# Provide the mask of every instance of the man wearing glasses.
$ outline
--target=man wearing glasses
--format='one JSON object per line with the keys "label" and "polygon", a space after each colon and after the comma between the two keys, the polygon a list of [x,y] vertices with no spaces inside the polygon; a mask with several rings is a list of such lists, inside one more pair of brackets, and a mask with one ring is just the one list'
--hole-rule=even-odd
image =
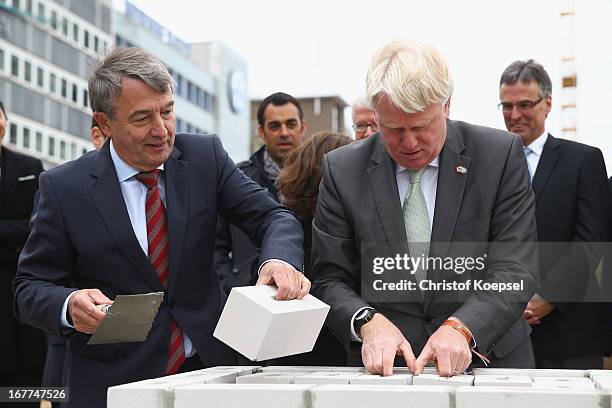
{"label": "man wearing glasses", "polygon": [[374,134],[378,131],[378,127],[374,111],[370,107],[366,99],[362,97],[354,102],[352,106],[352,117],[353,123],[352,127],[355,132],[355,139],[358,140],[364,139]]}
{"label": "man wearing glasses", "polygon": [[604,160],[600,150],[594,147],[553,137],[546,129],[545,122],[552,105],[552,86],[550,78],[542,66],[533,60],[512,62],[505,70],[500,79],[500,108],[508,131],[519,135],[522,139],[536,201],[536,222],[539,241],[552,244],[540,244],[540,289],[528,304],[523,316],[533,328],[532,340],[538,368],[594,369],[602,367],[602,356],[608,342],[604,303],[586,303],[584,297],[586,286],[594,281],[594,270],[599,259],[598,255],[587,256],[583,246],[569,243],[582,242],[610,242],[608,213],[611,205]]}

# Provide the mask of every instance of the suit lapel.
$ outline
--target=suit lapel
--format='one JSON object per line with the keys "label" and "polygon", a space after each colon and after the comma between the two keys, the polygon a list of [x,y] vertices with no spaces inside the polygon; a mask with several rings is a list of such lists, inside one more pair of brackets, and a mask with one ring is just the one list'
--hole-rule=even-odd
{"label": "suit lapel", "polygon": [[170,292],[176,287],[176,283],[179,273],[187,225],[187,217],[189,212],[188,201],[189,196],[188,191],[188,161],[179,160],[181,155],[180,151],[175,147],[171,155],[165,164],[166,177],[165,182],[166,202],[169,237],[169,266],[170,270],[169,285]]}
{"label": "suit lapel", "polygon": [[[447,255],[459,213],[470,169],[471,158],[461,154],[465,148],[462,136],[451,121],[447,121],[447,133],[446,140],[440,155],[436,196],[436,200],[432,230],[430,250],[430,257],[439,257],[443,258]],[[424,309],[427,310],[432,301],[434,292],[428,291],[425,297]],[[439,275],[437,271],[431,269],[428,273],[428,280],[439,281]],[[457,169],[461,166],[468,171],[463,173]]]}
{"label": "suit lapel", "polygon": [[549,134],[543,149],[542,154],[537,166],[536,172],[533,179],[532,186],[536,199],[536,205],[541,196],[544,188],[557,162],[560,152],[558,148],[559,144],[558,140]]}
{"label": "suit lapel", "polygon": [[136,237],[132,226],[110,154],[110,143],[105,143],[95,160],[92,167],[91,175],[93,179],[88,186],[88,190],[110,234],[126,259],[149,283],[156,291],[163,291],[163,288],[148,258],[144,253]]}
{"label": "suit lapel", "polygon": [[368,179],[378,214],[388,242],[394,244],[407,242],[399,196],[393,161],[388,155],[383,144],[379,135],[374,152],[371,157],[371,161],[370,166],[367,170]]}

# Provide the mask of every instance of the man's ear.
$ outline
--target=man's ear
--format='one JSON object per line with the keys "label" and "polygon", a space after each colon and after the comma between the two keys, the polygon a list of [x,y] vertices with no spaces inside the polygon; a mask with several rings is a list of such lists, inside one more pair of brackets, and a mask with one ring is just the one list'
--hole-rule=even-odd
{"label": "man's ear", "polygon": [[444,110],[445,118],[449,120],[450,112],[451,99],[450,96],[448,100],[445,104],[443,108]]}
{"label": "man's ear", "polygon": [[110,120],[106,114],[102,112],[94,112],[93,115],[95,119],[98,124],[98,126],[104,135],[109,138],[112,138],[112,131],[110,125]]}
{"label": "man's ear", "polygon": [[258,134],[261,140],[266,141],[264,129],[262,126],[259,126],[258,129]]}

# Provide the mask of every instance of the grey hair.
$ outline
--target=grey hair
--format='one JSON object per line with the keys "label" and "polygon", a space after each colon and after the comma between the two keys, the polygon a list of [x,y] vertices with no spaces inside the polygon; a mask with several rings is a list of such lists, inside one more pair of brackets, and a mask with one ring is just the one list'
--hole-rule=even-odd
{"label": "grey hair", "polygon": [[110,118],[114,117],[116,106],[116,101],[121,91],[121,82],[124,77],[131,77],[142,81],[159,92],[164,93],[168,91],[173,92],[175,83],[167,68],[159,59],[149,52],[137,47],[118,47],[111,50],[97,65],[88,81],[91,108],[93,112],[103,112]]}
{"label": "grey hair", "polygon": [[500,79],[500,87],[503,85],[511,85],[515,83],[519,80],[524,83],[528,83],[535,82],[539,88],[539,93],[541,98],[547,97],[552,95],[552,83],[548,74],[541,64],[532,59],[525,61],[517,60],[510,64],[503,72]]}
{"label": "grey hair", "polygon": [[366,80],[366,96],[370,100],[371,106],[376,107],[376,102],[384,95],[388,97],[391,103],[406,113],[423,112],[428,106],[447,103],[453,93],[453,80],[446,62],[433,46],[402,38],[398,38],[390,41],[377,51],[370,64]]}
{"label": "grey hair", "polygon": [[351,106],[352,114],[352,118],[354,122],[355,119],[355,110],[361,108],[367,109],[369,110],[373,110],[369,99],[364,96],[361,96],[354,100],[354,101]]}

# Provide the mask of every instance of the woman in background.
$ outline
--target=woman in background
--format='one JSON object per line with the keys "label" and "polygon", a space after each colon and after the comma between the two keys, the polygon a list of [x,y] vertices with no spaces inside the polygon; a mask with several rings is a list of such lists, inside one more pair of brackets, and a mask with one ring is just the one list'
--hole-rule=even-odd
{"label": "woman in background", "polygon": [[[320,182],[322,178],[322,161],[325,154],[335,149],[350,143],[351,139],[347,136],[329,131],[322,131],[314,134],[285,158],[278,182],[283,203],[294,211],[301,221],[304,232],[304,274],[309,277],[310,267],[312,235],[312,221],[314,217]],[[310,365],[341,366],[346,365],[346,352],[338,340],[324,326],[312,352],[280,359],[281,365]]]}

